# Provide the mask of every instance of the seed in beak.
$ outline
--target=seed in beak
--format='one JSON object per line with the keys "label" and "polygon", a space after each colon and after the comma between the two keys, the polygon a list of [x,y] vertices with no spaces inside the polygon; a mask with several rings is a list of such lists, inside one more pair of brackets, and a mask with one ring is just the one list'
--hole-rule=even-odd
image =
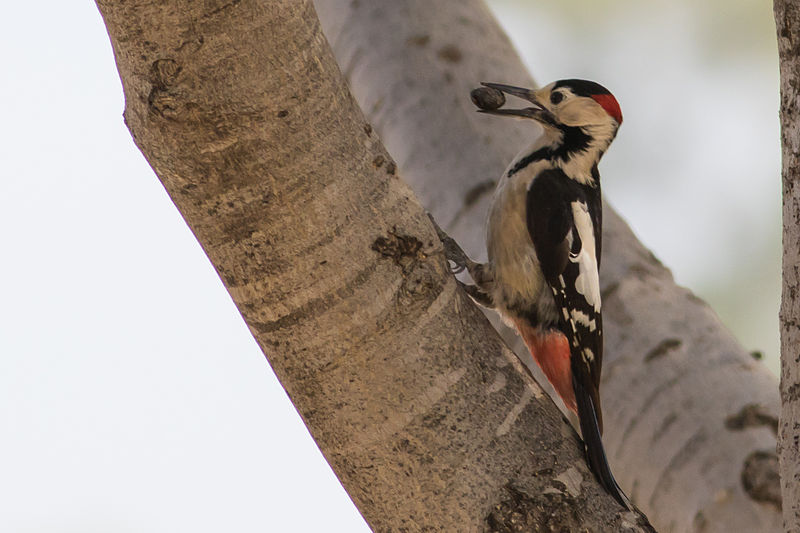
{"label": "seed in beak", "polygon": [[474,89],[470,93],[471,100],[476,106],[482,110],[495,110],[503,106],[506,102],[505,95],[500,91],[494,88],[486,86]]}

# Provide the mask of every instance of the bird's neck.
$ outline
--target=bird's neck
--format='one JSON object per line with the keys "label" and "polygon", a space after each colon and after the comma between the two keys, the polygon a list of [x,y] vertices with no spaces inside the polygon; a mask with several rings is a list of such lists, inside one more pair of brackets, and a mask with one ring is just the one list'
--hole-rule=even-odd
{"label": "bird's neck", "polygon": [[506,174],[509,179],[532,164],[542,161],[547,161],[555,167],[560,169],[569,177],[584,185],[599,187],[599,176],[596,166],[616,134],[616,128],[599,126],[578,127],[546,125],[541,135],[527,149],[523,150],[509,167]]}
{"label": "bird's neck", "polygon": [[585,185],[594,186],[599,186],[599,175],[597,171],[597,165],[616,134],[616,128],[611,125],[573,127],[561,125],[550,132],[552,139],[551,149],[554,156],[552,160],[567,176]]}

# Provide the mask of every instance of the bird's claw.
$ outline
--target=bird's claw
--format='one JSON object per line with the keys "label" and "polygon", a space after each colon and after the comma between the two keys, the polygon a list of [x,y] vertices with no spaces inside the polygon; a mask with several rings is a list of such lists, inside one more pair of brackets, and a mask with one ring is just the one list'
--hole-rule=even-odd
{"label": "bird's claw", "polygon": [[456,265],[450,269],[454,274],[458,274],[467,269],[467,264],[469,260],[466,254],[457,242],[445,232],[440,227],[429,212],[428,215],[437,232],[439,238],[443,245],[446,259]]}
{"label": "bird's claw", "polygon": [[451,273],[455,274],[459,274],[465,271],[466,270],[466,266],[457,264],[454,264],[454,265],[450,267]]}

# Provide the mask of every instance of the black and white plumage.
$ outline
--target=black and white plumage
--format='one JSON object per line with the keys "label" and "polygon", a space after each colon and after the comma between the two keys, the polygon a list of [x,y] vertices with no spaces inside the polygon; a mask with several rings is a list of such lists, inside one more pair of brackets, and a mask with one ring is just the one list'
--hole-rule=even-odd
{"label": "black and white plumage", "polygon": [[520,109],[482,109],[485,113],[533,120],[542,127],[533,142],[514,159],[499,181],[490,207],[487,228],[488,263],[480,264],[469,261],[466,265],[476,283],[468,291],[480,303],[493,307],[517,329],[534,357],[567,406],[578,414],[589,466],[607,491],[624,506],[630,508],[630,503],[616,482],[607,463],[601,439],[602,419],[599,390],[603,350],[602,307],[599,282],[602,210],[598,163],[614,138],[623,118],[618,103],[608,90],[596,83],[584,80],[561,80],[536,91],[500,84],[484,83],[487,87],[527,100],[533,106]]}

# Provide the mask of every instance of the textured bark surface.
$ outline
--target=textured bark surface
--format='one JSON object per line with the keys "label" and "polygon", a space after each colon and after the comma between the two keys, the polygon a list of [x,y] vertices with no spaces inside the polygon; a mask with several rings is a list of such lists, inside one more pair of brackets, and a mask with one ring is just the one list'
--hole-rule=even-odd
{"label": "textured bark surface", "polygon": [[374,531],[513,531],[538,529],[564,531],[647,531],[636,514],[624,512],[604,493],[586,468],[575,434],[473,305],[457,290],[432,226],[350,94],[308,2],[103,0],[97,1],[109,31],[126,98],[125,119],[132,135],[203,247],[318,445]]}
{"label": "textured bark surface", "polygon": [[[603,289],[606,344],[602,389],[607,452],[619,481],[660,531],[780,531],[781,521],[775,454],[775,430],[779,408],[776,379],[736,342],[705,303],[674,283],[670,274],[640,243],[613,210],[606,208],[604,219],[604,252],[601,279]],[[378,1],[316,0],[325,31],[357,99],[397,161],[402,174],[435,217],[474,257],[484,256],[483,227],[487,203],[501,171],[534,132],[527,124],[476,114],[467,94],[482,80],[529,86],[532,82],[510,44],[483,4],[476,0],[429,2],[421,0],[384,0]],[[624,124],[615,143],[626,142]]]}
{"label": "textured bark surface", "polygon": [[781,382],[780,387],[782,407],[779,429],[779,452],[782,492],[784,504],[783,514],[785,530],[794,533],[800,532],[800,293],[800,148],[800,5],[794,0],[775,0],[774,5],[778,38],[780,66],[782,151],[783,205],[783,284],[780,317],[781,345]]}

